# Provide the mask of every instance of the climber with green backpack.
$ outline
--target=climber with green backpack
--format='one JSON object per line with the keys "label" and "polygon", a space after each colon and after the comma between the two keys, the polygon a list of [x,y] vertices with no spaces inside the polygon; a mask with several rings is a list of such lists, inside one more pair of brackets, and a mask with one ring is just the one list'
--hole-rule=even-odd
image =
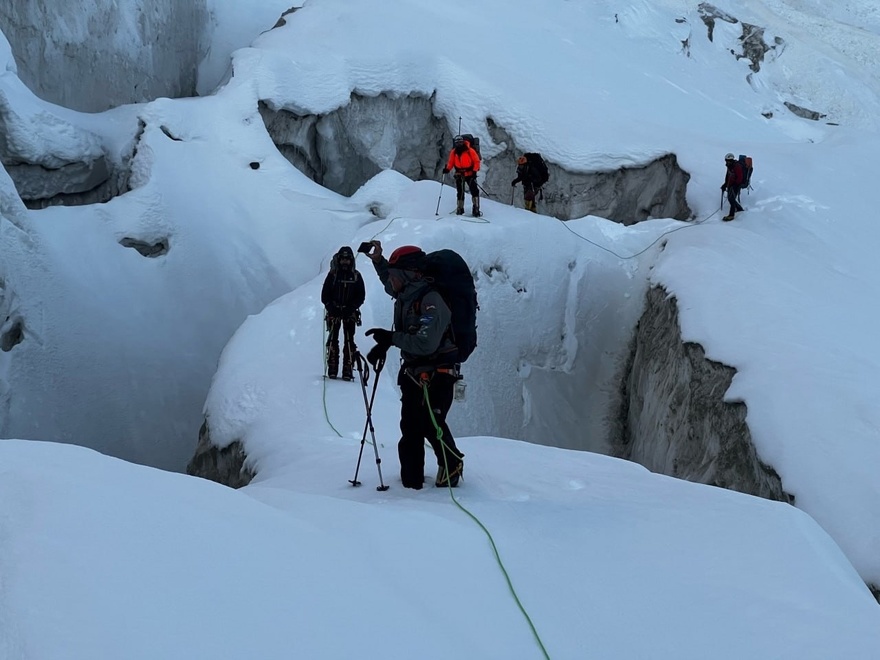
{"label": "climber with green backpack", "polygon": [[401,436],[398,446],[402,485],[417,490],[423,488],[425,465],[424,439],[430,443],[437,459],[438,469],[435,485],[439,487],[456,487],[463,472],[463,458],[447,425],[446,418],[461,382],[460,367],[476,347],[476,292],[472,275],[465,261],[453,250],[442,250],[427,254],[418,247],[409,245],[396,248],[387,261],[383,255],[381,243],[375,240],[360,246],[370,259],[387,293],[395,299],[393,330],[373,328],[365,332],[377,342],[366,357],[375,366],[383,362],[390,346],[399,347],[402,363],[397,379],[401,392]]}

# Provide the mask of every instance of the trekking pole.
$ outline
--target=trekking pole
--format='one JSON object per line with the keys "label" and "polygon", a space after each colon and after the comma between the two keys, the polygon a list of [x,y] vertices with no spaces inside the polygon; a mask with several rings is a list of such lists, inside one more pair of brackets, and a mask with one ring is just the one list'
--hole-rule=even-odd
{"label": "trekking pole", "polygon": [[[348,353],[350,357],[349,359],[353,360],[358,351],[357,347],[354,341],[353,332],[351,336],[346,336],[343,324],[343,334],[344,340],[347,344],[349,349]],[[343,355],[343,379],[345,379],[344,354]]]}
{"label": "trekking pole", "polygon": [[[362,366],[360,353],[356,353],[354,358],[364,393],[369,376],[369,370],[367,366]],[[365,423],[365,428],[362,437],[354,478],[348,481],[354,486],[358,486],[362,484],[357,479],[362,458],[364,444],[365,444],[367,428]],[[369,409],[367,413],[369,415]]]}
{"label": "trekking pole", "polygon": [[514,205],[515,195],[515,186],[512,186],[511,189],[511,198],[510,205],[512,206]]}
{"label": "trekking pole", "polygon": [[435,216],[439,216],[439,209],[440,203],[442,196],[442,192],[445,181],[446,174],[445,173],[442,176],[440,184],[441,182],[440,195],[439,193],[438,198],[437,207],[435,211]]}
{"label": "trekking pole", "polygon": [[369,375],[369,368],[365,365],[365,361],[359,352],[355,352],[354,357],[359,372],[366,411],[366,420],[361,442],[359,454],[354,478],[348,481],[354,486],[360,486],[361,482],[357,480],[368,428],[370,432],[374,448],[375,457],[380,483],[376,491],[386,491],[390,487],[384,484],[381,468],[381,462],[376,441],[371,412],[377,389],[378,376],[384,365],[384,358],[379,359],[375,367],[375,376],[371,396],[367,399],[366,386]]}

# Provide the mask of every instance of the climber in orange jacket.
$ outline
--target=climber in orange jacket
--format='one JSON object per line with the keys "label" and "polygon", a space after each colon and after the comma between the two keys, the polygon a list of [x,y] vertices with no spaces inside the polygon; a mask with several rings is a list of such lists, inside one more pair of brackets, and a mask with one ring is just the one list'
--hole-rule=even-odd
{"label": "climber in orange jacket", "polygon": [[443,170],[444,175],[454,169],[454,177],[457,194],[457,203],[456,214],[461,216],[464,212],[464,185],[468,185],[472,198],[472,214],[475,218],[480,216],[479,189],[476,181],[481,162],[479,154],[472,147],[469,141],[461,136],[456,136],[453,141],[453,147],[450,153],[446,166]]}

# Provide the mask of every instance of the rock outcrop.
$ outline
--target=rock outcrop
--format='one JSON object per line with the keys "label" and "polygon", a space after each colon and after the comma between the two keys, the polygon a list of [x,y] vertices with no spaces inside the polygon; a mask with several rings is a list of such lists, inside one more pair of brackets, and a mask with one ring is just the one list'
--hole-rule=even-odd
{"label": "rock outcrop", "polygon": [[186,470],[187,474],[207,479],[234,488],[240,488],[251,482],[255,475],[253,469],[247,465],[247,456],[242,442],[236,441],[221,449],[211,442],[210,431],[206,419],[199,430],[198,444],[194,455],[188,464]]}
{"label": "rock outcrop", "polygon": [[613,443],[615,455],[638,462],[652,471],[692,481],[726,488],[774,500],[793,502],[794,497],[784,491],[779,475],[757,455],[746,421],[746,407],[744,403],[723,400],[736,370],[707,359],[701,346],[681,340],[676,300],[659,287],[648,290],[646,306],[634,336],[631,356],[623,380],[619,422]]}

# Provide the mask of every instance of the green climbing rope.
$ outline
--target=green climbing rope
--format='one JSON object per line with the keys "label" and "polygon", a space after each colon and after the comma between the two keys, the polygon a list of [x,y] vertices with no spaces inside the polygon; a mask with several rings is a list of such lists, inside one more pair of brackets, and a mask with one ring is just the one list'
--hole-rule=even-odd
{"label": "green climbing rope", "polygon": [[[482,529],[489,541],[497,563],[504,577],[510,592],[519,609],[525,618],[532,633],[544,657],[549,660],[549,655],[534,624],[517,594],[507,570],[504,565],[493,537],[485,525],[480,521],[478,517],[461,504],[455,497],[450,480],[447,479],[447,485],[452,501]],[[448,465],[446,457],[447,446],[443,439],[443,433],[436,420],[430,402],[427,383],[421,382],[425,403],[437,435],[437,439],[443,447],[444,468],[448,475]]]}

